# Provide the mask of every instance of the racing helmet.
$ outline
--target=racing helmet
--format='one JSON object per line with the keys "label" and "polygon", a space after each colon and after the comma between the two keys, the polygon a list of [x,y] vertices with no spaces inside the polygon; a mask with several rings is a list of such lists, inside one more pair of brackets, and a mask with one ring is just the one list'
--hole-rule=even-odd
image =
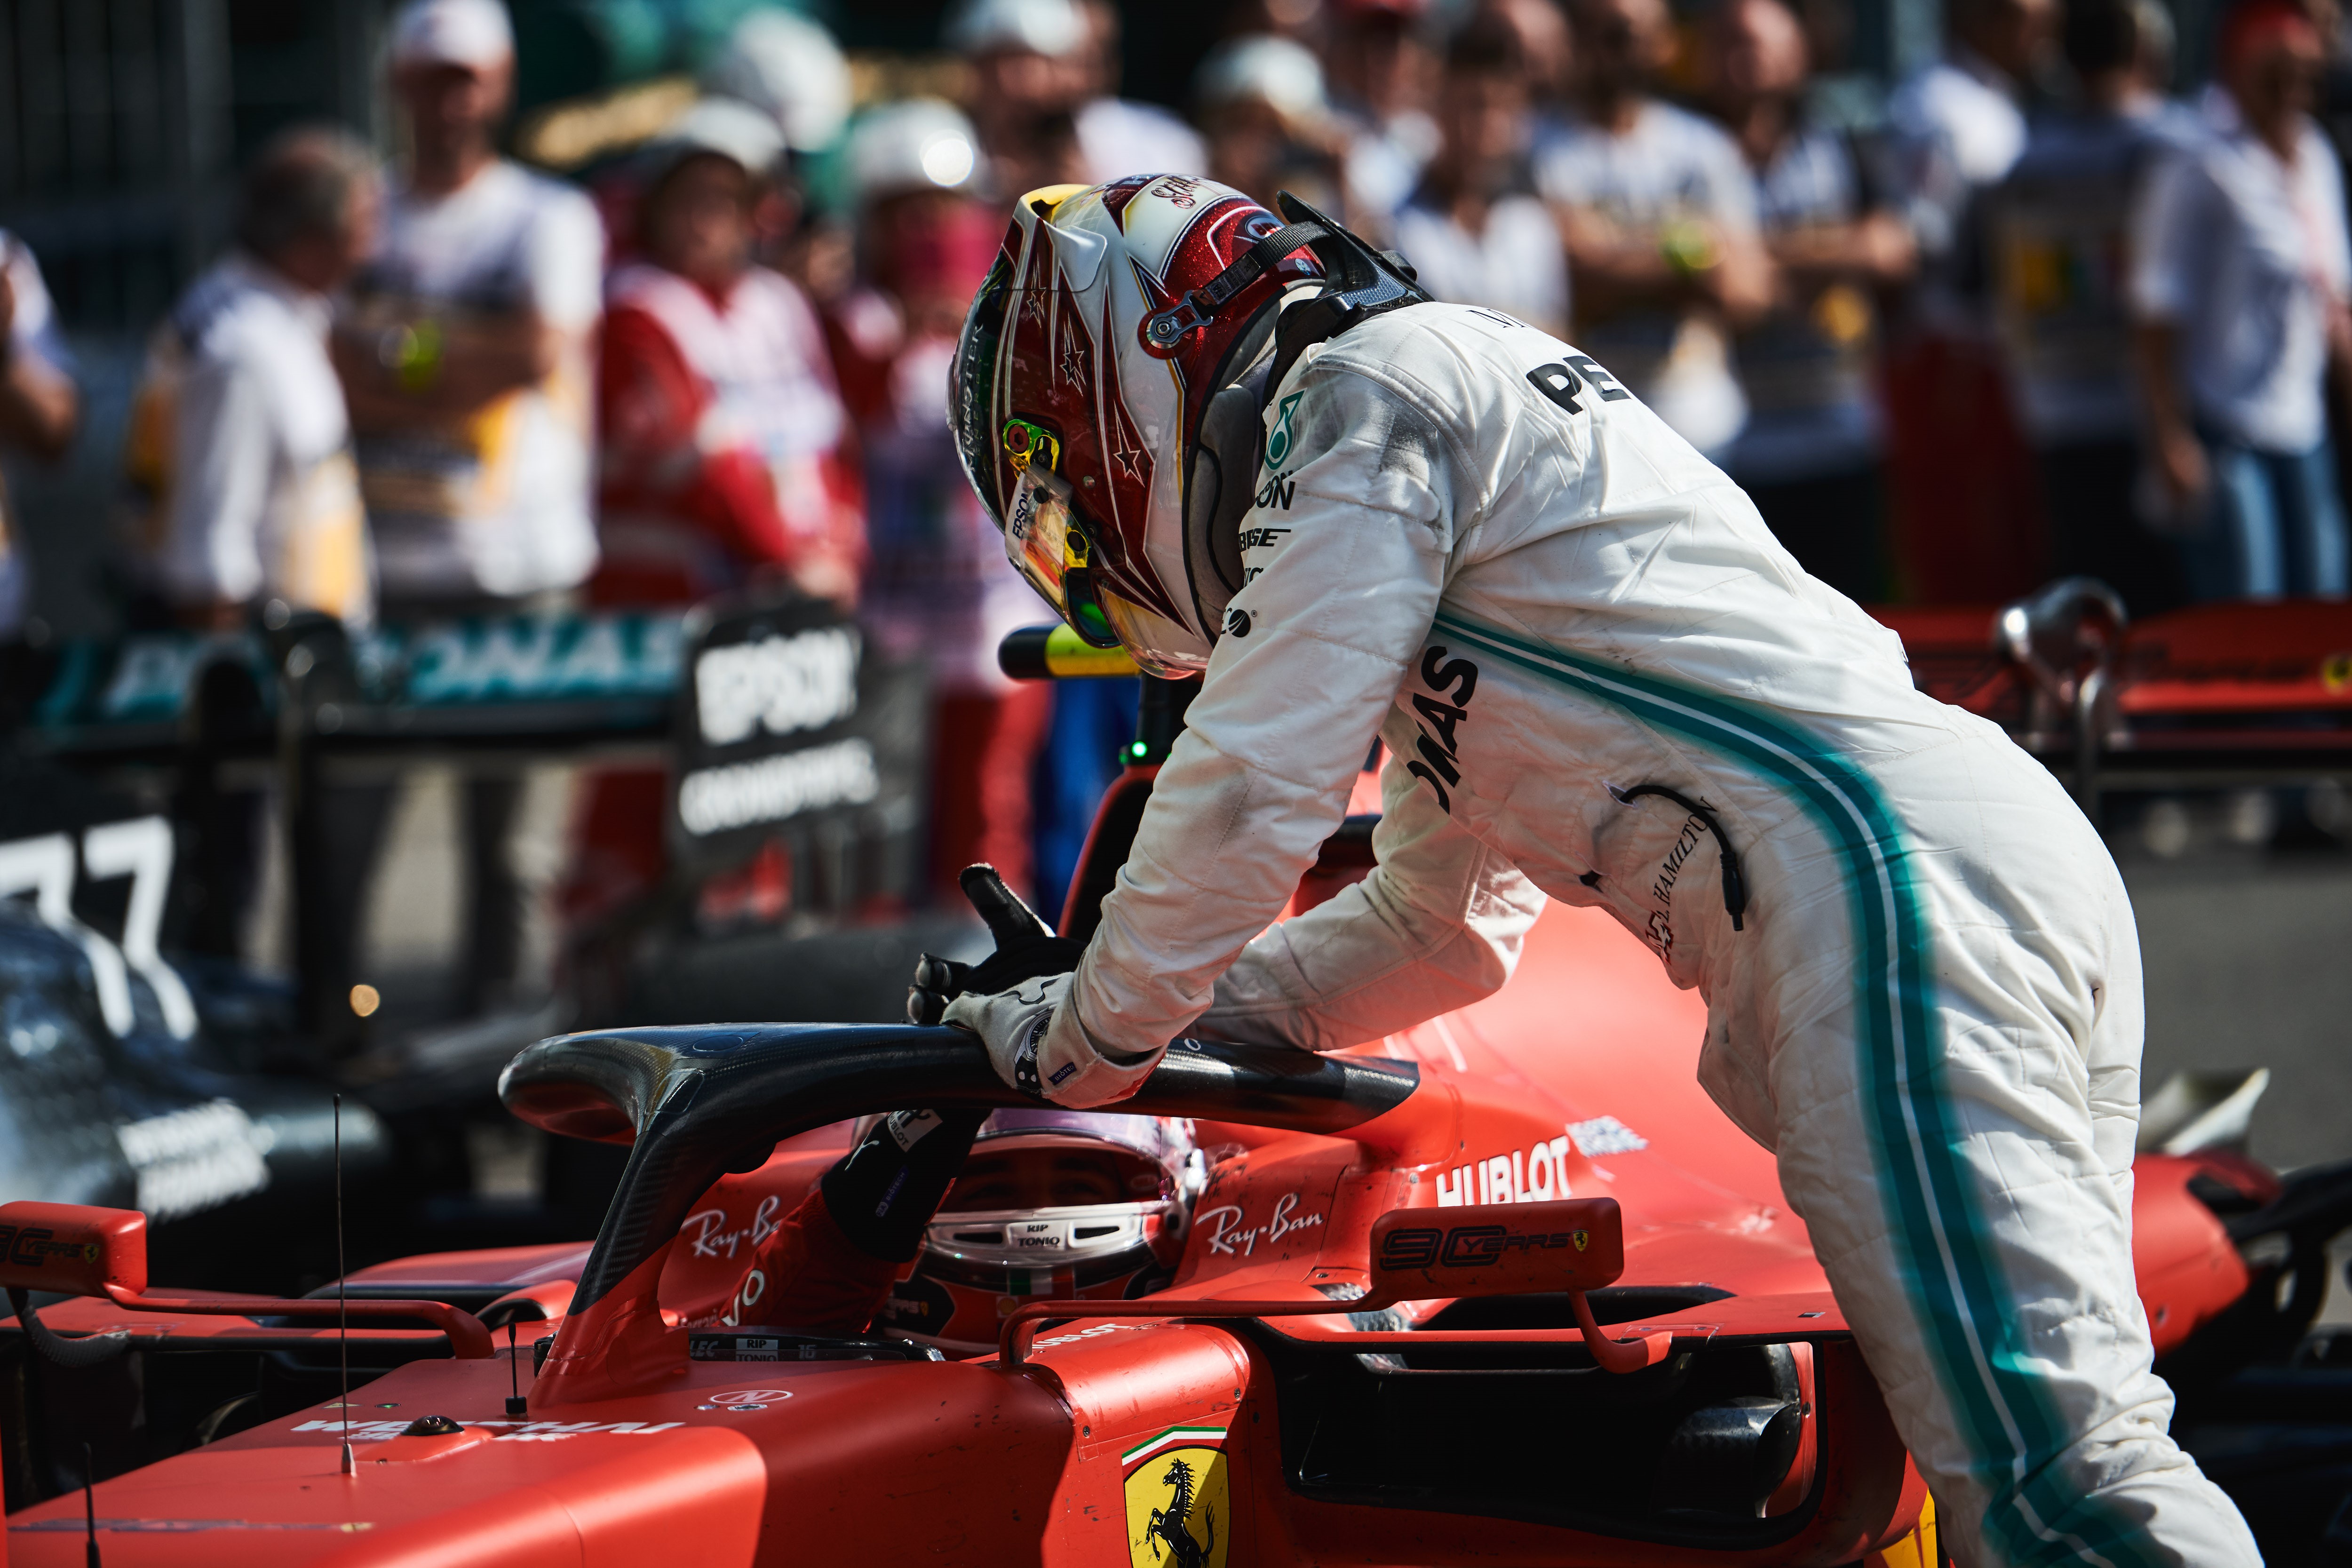
{"label": "racing helmet", "polygon": [[1002,1320],[1026,1301],[1044,1299],[1130,1299],[1161,1288],[1180,1258],[1192,1203],[1205,1182],[1205,1166],[1187,1120],[1040,1108],[997,1110],[983,1123],[953,1187],[929,1226],[913,1275],[896,1285],[876,1320],[881,1331],[954,1352],[980,1353],[994,1350]]}
{"label": "racing helmet", "polygon": [[1003,532],[1008,557],[1049,605],[1092,647],[1124,647],[1147,671],[1173,678],[1202,669],[1242,574],[1235,528],[1255,487],[1261,396],[1217,396],[1269,363],[1276,313],[1290,288],[1323,278],[1324,267],[1306,247],[1323,228],[1289,223],[1230,186],[1178,175],[1138,175],[1095,186],[1047,186],[1019,198],[997,257],[969,310],[954,363],[950,415],[967,476]]}

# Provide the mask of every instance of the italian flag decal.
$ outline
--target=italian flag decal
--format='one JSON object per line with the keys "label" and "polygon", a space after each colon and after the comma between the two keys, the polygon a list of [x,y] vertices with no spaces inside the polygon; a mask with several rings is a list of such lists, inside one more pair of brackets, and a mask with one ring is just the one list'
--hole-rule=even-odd
{"label": "italian flag decal", "polygon": [[1123,1452],[1119,1460],[1123,1468],[1159,1449],[1171,1445],[1202,1445],[1221,1442],[1226,1434],[1224,1427],[1180,1426],[1169,1429]]}

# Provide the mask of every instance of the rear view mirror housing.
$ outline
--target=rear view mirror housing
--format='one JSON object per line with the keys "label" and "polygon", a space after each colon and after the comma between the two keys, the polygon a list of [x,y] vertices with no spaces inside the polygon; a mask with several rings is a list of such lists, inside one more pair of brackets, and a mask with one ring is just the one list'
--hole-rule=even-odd
{"label": "rear view mirror housing", "polygon": [[115,1292],[143,1294],[148,1281],[147,1216],[140,1211],[20,1200],[0,1205],[0,1289],[111,1300]]}
{"label": "rear view mirror housing", "polygon": [[1591,1290],[1612,1283],[1623,1271],[1622,1214],[1615,1200],[1604,1197],[1527,1204],[1391,1211],[1375,1221],[1370,1235],[1370,1296],[1384,1301]]}

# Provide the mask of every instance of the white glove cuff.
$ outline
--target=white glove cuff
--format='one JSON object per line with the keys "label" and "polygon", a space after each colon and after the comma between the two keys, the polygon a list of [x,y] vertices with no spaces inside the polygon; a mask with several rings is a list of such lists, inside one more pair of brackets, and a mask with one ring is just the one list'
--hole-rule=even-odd
{"label": "white glove cuff", "polygon": [[1065,995],[1055,1011],[1036,1054],[1043,1093],[1055,1103],[1081,1110],[1126,1099],[1135,1093],[1165,1055],[1164,1046],[1129,1064],[1111,1061],[1095,1044],[1080,1020],[1075,997]]}

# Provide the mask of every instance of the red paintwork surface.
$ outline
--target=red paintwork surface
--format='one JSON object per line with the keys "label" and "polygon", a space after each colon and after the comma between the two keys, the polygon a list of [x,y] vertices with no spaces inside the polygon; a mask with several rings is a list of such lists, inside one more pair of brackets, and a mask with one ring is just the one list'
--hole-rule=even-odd
{"label": "red paintwork surface", "polygon": [[[756,1238],[845,1144],[838,1128],[792,1141],[761,1168],[714,1186],[675,1243],[586,1313],[560,1317],[585,1249],[576,1245],[405,1258],[354,1277],[423,1293],[430,1283],[510,1283],[542,1306],[558,1338],[522,1420],[504,1417],[505,1359],[416,1361],[356,1391],[358,1477],[338,1475],[337,1409],[320,1406],[98,1486],[105,1562],[124,1565],[908,1562],[1118,1563],[1127,1545],[1123,1455],[1177,1426],[1223,1429],[1229,1494],[1227,1568],[1249,1564],[1850,1563],[1909,1532],[1924,1499],[1763,1152],[1727,1121],[1694,1082],[1705,1009],[1605,914],[1554,906],[1532,931],[1518,979],[1489,1001],[1363,1049],[1421,1063],[1423,1086],[1404,1105],[1339,1139],[1203,1123],[1202,1143],[1227,1147],[1199,1205],[1172,1296],[1307,1300],[1319,1286],[1364,1284],[1371,1224],[1391,1209],[1537,1197],[1612,1197],[1623,1209],[1625,1285],[1713,1283],[1735,1296],[1608,1331],[1672,1332],[1680,1347],[1734,1335],[1799,1341],[1814,1404],[1797,1481],[1770,1506],[1776,1515],[1797,1507],[1809,1465],[1821,1499],[1797,1540],[1749,1555],[1631,1544],[1516,1521],[1307,1501],[1284,1481],[1270,1367],[1244,1335],[1213,1323],[1077,1319],[1047,1331],[1018,1373],[991,1363],[693,1363],[684,1326],[721,1311]],[[2184,1187],[2196,1161],[2142,1163],[2143,1269],[2168,1335],[2228,1300],[2235,1252]],[[79,1564],[79,1499],[67,1496],[12,1517],[8,1542],[16,1563]],[[80,1300],[51,1310],[56,1328],[79,1332],[130,1318],[110,1303]],[[1274,1332],[1325,1342],[1352,1331],[1338,1311],[1269,1323]],[[394,1425],[433,1413],[467,1424],[459,1437],[402,1439]],[[1570,1328],[1447,1334],[1470,1342],[1579,1342]],[[222,1334],[236,1319],[162,1319],[150,1325],[177,1339]],[[1366,1348],[1412,1334],[1360,1336]]]}
{"label": "red paintwork surface", "polygon": [[2249,1271],[2216,1215],[2189,1191],[2188,1183],[2210,1163],[2200,1158],[2147,1154],[2135,1162],[2134,1210],[2135,1259],[2141,1296],[2158,1355],[2167,1353],[2243,1294],[2251,1281]]}
{"label": "red paintwork surface", "polygon": [[2259,714],[2263,712],[2352,710],[2352,603],[2302,600],[2279,603],[2196,605],[2156,617],[2129,628],[2122,662],[2119,703],[2126,716]]}

